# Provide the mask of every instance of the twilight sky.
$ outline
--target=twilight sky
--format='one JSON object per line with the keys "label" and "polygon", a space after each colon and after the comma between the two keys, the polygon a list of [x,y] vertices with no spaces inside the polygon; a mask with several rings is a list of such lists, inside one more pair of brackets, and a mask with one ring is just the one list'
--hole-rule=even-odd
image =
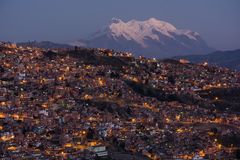
{"label": "twilight sky", "polygon": [[209,45],[217,49],[228,50],[240,48],[240,0],[155,0],[123,0],[119,1],[115,0],[0,0],[0,40],[7,41],[16,41],[14,42],[33,40],[48,40],[56,42],[71,42],[84,37],[96,31],[106,25],[114,17],[127,21],[132,19],[145,20],[154,17],[161,20],[166,21],[181,29],[189,29],[198,32]]}

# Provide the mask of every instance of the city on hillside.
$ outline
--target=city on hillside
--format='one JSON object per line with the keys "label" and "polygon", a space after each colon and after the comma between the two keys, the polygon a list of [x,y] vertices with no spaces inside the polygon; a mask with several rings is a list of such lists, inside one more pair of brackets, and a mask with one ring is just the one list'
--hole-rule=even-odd
{"label": "city on hillside", "polygon": [[193,64],[186,60],[182,59],[178,61],[169,59],[159,60],[154,58],[134,57],[130,52],[119,52],[100,48],[96,49],[75,47],[74,49],[47,49],[18,46],[14,44],[1,42],[0,47],[0,146],[0,158],[7,159],[83,159],[89,160],[98,159],[190,159],[198,160],[203,159],[233,159],[239,156],[240,132],[240,110],[239,106],[240,86],[240,73],[229,69],[210,66],[206,63]]}

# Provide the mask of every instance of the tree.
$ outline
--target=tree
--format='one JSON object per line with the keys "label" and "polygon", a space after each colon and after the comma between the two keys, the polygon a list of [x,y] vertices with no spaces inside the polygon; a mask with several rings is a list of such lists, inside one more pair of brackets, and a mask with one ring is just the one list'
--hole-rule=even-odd
{"label": "tree", "polygon": [[87,139],[93,139],[95,134],[94,130],[91,128],[89,128],[87,132],[87,136],[86,134]]}
{"label": "tree", "polygon": [[240,149],[238,149],[235,151],[236,159],[240,159]]}
{"label": "tree", "polygon": [[169,75],[171,76],[168,76],[168,82],[172,84],[173,85],[175,85],[176,81],[175,82],[175,77],[173,75]]}
{"label": "tree", "polygon": [[0,71],[2,74],[5,70],[1,65],[0,67]]}
{"label": "tree", "polygon": [[125,142],[121,141],[119,143],[119,149],[121,150],[125,150]]}

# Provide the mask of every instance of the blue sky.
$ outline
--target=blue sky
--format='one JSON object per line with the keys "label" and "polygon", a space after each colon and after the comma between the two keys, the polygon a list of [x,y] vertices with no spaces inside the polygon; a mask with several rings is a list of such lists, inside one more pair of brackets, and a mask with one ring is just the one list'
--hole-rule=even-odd
{"label": "blue sky", "polygon": [[71,42],[84,37],[96,31],[105,25],[114,17],[127,21],[132,19],[145,20],[154,17],[171,23],[178,28],[185,29],[190,29],[199,33],[207,42],[211,46],[218,49],[227,50],[240,48],[240,0],[123,0],[119,1],[115,0],[0,0],[0,40],[11,41],[46,40],[57,42]]}

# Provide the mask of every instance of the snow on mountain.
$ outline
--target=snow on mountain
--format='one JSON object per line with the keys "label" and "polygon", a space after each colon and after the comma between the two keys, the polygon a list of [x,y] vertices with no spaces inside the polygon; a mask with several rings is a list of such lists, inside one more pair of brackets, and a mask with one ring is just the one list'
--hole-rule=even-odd
{"label": "snow on mountain", "polygon": [[[169,32],[173,32],[177,29],[175,27],[170,24],[165,22],[159,21],[153,18],[152,18],[147,21],[142,21],[144,22],[133,20],[132,20],[126,23],[120,20],[114,20],[114,21],[109,27],[110,30],[113,37],[116,39],[122,36],[123,37],[128,40],[133,40],[140,44],[143,47],[147,47],[147,46],[144,42],[145,39],[148,38],[159,41],[160,39],[160,37],[155,33],[153,32],[156,31],[163,33],[162,34],[171,38],[173,38]],[[118,23],[113,23],[116,22]]]}
{"label": "snow on mountain", "polygon": [[178,29],[170,23],[152,18],[145,21],[132,20],[127,22],[122,21],[121,19],[113,18],[107,26],[97,32],[86,40],[85,44],[90,47],[98,47],[114,49],[122,51],[128,51],[133,52],[137,55],[143,55],[151,57],[169,57],[177,55],[195,54],[206,53],[213,51],[201,38],[199,34],[190,30],[186,30]]}

